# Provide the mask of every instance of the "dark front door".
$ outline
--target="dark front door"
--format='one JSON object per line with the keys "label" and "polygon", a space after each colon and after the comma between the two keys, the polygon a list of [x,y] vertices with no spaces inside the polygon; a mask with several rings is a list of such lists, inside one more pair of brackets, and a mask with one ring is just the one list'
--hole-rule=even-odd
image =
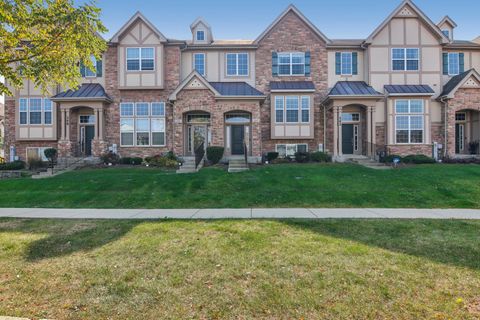
{"label": "dark front door", "polygon": [[95,129],[95,127],[93,126],[85,126],[85,155],[90,156],[92,153],[92,143],[91,143],[94,137]]}
{"label": "dark front door", "polygon": [[232,155],[243,155],[244,153],[244,126],[242,125],[232,125],[231,128],[231,135]]}
{"label": "dark front door", "polygon": [[352,124],[342,124],[342,153],[345,154],[353,154],[354,144],[353,146],[354,138],[354,125]]}

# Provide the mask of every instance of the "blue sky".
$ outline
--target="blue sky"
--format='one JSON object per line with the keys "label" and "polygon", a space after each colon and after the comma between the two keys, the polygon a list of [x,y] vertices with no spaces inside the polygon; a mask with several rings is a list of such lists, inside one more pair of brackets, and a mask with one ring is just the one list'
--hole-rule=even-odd
{"label": "blue sky", "polygon": [[[137,10],[141,11],[167,38],[182,39],[190,38],[189,24],[201,15],[212,27],[214,38],[219,39],[255,39],[291,2],[295,5],[324,33],[330,38],[365,38],[387,17],[394,8],[400,4],[402,0],[259,0],[245,0],[239,1],[213,0],[97,0],[97,5],[103,9],[102,18],[109,31],[105,38],[109,39]],[[436,23],[447,14],[458,24],[455,34],[455,39],[471,40],[480,35],[480,23],[477,16],[480,11],[480,1],[472,0],[416,0],[415,3]]]}

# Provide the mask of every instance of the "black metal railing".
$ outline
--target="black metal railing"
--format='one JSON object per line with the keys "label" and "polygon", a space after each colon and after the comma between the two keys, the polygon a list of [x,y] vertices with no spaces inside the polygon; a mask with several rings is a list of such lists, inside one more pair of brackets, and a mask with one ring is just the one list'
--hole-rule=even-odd
{"label": "black metal railing", "polygon": [[198,167],[198,166],[203,159],[205,154],[204,142],[203,142],[194,150],[195,160],[195,169],[199,168]]}
{"label": "black metal railing", "polygon": [[244,143],[244,154],[245,164],[248,164],[248,148],[246,143]]}

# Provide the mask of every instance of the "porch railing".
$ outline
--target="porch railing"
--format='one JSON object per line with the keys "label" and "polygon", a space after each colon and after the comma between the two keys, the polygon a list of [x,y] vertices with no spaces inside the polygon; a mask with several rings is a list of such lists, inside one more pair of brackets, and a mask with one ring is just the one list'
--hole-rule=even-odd
{"label": "porch railing", "polygon": [[205,154],[204,142],[203,142],[194,150],[195,160],[195,169],[197,169],[200,163],[203,159]]}
{"label": "porch railing", "polygon": [[244,154],[245,164],[248,164],[248,148],[246,143],[244,143]]}

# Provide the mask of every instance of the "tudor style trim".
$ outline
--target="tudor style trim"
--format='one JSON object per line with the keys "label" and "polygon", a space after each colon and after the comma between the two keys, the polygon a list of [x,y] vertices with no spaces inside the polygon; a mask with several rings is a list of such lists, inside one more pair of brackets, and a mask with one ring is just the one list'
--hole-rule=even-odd
{"label": "tudor style trim", "polygon": [[180,91],[185,88],[185,87],[189,82],[195,78],[196,78],[208,89],[213,93],[216,98],[221,96],[221,94],[196,70],[193,70],[180,84],[170,95],[169,98],[170,101],[175,101],[177,100],[177,96]]}
{"label": "tudor style trim", "polygon": [[117,31],[111,39],[110,42],[114,43],[118,43],[120,41],[120,37],[127,31],[129,27],[135,23],[138,19],[142,20],[158,37],[161,43],[162,42],[166,42],[168,41],[166,37],[139,11],[137,11],[121,28]]}
{"label": "tudor style trim", "polygon": [[254,43],[257,44],[280,22],[289,12],[293,12],[321,39],[326,43],[329,44],[331,43],[331,40],[322,33],[311,21],[307,18],[292,4],[290,4],[264,31],[257,37]]}
{"label": "tudor style trim", "polygon": [[371,44],[376,35],[383,30],[384,27],[407,5],[412,8],[419,17],[421,19],[429,26],[434,33],[438,35],[438,37],[441,41],[442,44],[450,43],[450,39],[449,39],[444,35],[436,24],[434,24],[432,20],[426,15],[410,0],[404,0],[380,25],[375,29],[365,41],[365,44]]}

